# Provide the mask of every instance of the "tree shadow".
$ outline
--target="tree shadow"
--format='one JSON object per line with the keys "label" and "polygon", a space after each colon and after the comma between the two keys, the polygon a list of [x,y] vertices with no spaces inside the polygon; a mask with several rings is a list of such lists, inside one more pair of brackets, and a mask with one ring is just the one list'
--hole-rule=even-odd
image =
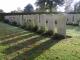
{"label": "tree shadow", "polygon": [[50,48],[52,46],[58,42],[60,41],[56,40],[58,41],[54,40],[49,40],[39,45],[34,48],[30,49],[32,50],[27,51],[22,54],[19,55],[13,59],[11,60],[33,60],[41,54],[46,50]]}
{"label": "tree shadow", "polygon": [[51,39],[44,42],[40,44],[29,50],[24,52],[25,53],[20,54],[11,60],[33,60],[37,57],[41,55],[41,54],[47,50],[52,46],[59,42],[59,41],[63,39],[55,39],[53,36]]}
{"label": "tree shadow", "polygon": [[8,39],[12,37],[19,36],[20,35],[29,33],[30,32],[21,31],[16,33],[10,34],[5,35],[7,36],[1,37],[0,36],[0,40],[4,40]]}
{"label": "tree shadow", "polygon": [[[45,40],[46,36],[45,38],[43,35],[39,35],[41,36],[37,37],[27,40],[27,37],[25,37],[26,39],[26,41],[22,40],[25,38],[23,36],[23,39],[22,39],[21,38],[19,39],[24,41],[22,42],[17,44],[9,47],[6,49],[5,50],[3,53],[11,57],[10,55],[13,53],[14,53],[20,50],[26,48],[31,48],[31,49],[24,51],[22,52],[24,53],[17,53],[19,54],[11,59],[12,60],[33,60],[37,57],[41,55],[41,54],[47,50],[52,46],[56,44],[61,40],[63,39],[57,39],[57,36],[55,40],[55,37],[53,37],[49,40],[46,40],[46,41],[41,43],[37,45],[35,45],[34,44],[40,41],[43,40]],[[8,44],[19,42],[18,41],[17,42],[15,38],[14,40],[12,40],[5,42],[4,42],[0,44],[7,45],[5,44],[9,45]],[[33,44],[35,46],[33,47],[30,46],[33,46]],[[29,35],[29,37],[30,37],[30,36]],[[15,55],[16,54],[14,54],[14,55]],[[7,58],[7,60],[8,60],[8,59]]]}
{"label": "tree shadow", "polygon": [[26,38],[26,41],[23,40],[23,42],[16,45],[11,46],[4,51],[3,53],[7,54],[8,55],[15,52],[25,48],[29,48],[29,45],[35,44],[36,42],[41,40],[45,38],[42,36],[37,36],[39,37],[35,37],[28,40]]}
{"label": "tree shadow", "polygon": [[2,45],[9,45],[17,42],[31,37],[35,35],[36,34],[31,33],[33,34],[26,33],[29,35],[24,35],[23,33],[23,36],[20,36],[20,34],[17,38],[13,38],[9,40],[7,39],[2,41],[2,43],[0,43]]}

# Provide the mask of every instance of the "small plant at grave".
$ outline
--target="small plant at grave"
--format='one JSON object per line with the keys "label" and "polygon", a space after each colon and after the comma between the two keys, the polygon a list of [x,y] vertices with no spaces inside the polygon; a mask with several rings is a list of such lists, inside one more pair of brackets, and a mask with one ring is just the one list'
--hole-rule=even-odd
{"label": "small plant at grave", "polygon": [[65,39],[65,37],[66,36],[62,35],[56,33],[53,37],[54,40],[58,40]]}
{"label": "small plant at grave", "polygon": [[34,32],[38,31],[38,26],[34,26],[32,29],[33,33]]}
{"label": "small plant at grave", "polygon": [[48,31],[42,35],[46,36],[53,36],[54,34],[55,33],[51,30]]}
{"label": "small plant at grave", "polygon": [[5,19],[4,22],[5,23],[10,23],[9,20]]}
{"label": "small plant at grave", "polygon": [[25,25],[21,26],[18,26],[23,29],[31,31],[30,30],[30,28]]}
{"label": "small plant at grave", "polygon": [[78,26],[78,24],[73,24],[73,26]]}
{"label": "small plant at grave", "polygon": [[23,26],[19,26],[21,27],[19,28],[26,29],[26,26],[24,25]]}
{"label": "small plant at grave", "polygon": [[27,30],[31,31],[32,30],[32,26],[30,26],[26,27]]}
{"label": "small plant at grave", "polygon": [[66,25],[78,26],[78,24],[67,23],[69,24]]}
{"label": "small plant at grave", "polygon": [[30,24],[31,25],[26,26],[26,29],[30,31],[34,31],[34,33],[37,28],[37,26],[34,27],[34,26]]}
{"label": "small plant at grave", "polygon": [[45,29],[44,27],[41,27],[41,29],[37,31],[37,33],[42,34],[43,33],[44,35]]}
{"label": "small plant at grave", "polygon": [[12,23],[13,26],[17,26],[17,24],[15,21],[13,22]]}

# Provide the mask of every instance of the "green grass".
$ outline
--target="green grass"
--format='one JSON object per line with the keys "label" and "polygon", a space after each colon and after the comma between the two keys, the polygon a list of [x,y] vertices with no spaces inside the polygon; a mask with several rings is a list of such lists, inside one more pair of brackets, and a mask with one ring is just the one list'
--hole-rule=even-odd
{"label": "green grass", "polygon": [[60,40],[56,40],[52,39],[49,37],[45,37],[41,35],[39,35],[35,33],[28,31],[25,30],[17,27],[11,26],[7,24],[5,24],[1,22],[0,23],[0,60],[80,60],[80,27],[74,26],[67,26],[67,35],[72,37],[73,38],[68,38]]}

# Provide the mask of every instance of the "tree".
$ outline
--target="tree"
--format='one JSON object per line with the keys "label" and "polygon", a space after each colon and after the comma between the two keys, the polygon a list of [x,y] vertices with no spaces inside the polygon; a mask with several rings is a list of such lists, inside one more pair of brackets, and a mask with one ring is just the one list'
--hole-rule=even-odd
{"label": "tree", "polygon": [[[4,20],[4,16],[2,15],[0,15],[0,21],[3,21]],[[5,13],[2,8],[1,10],[0,8],[0,13]]]}
{"label": "tree", "polygon": [[74,0],[65,0],[65,12],[71,12],[72,11],[72,7],[71,6]]}
{"label": "tree", "polygon": [[22,13],[23,12],[19,6],[17,9],[18,10],[14,10],[9,13]]}
{"label": "tree", "polygon": [[16,11],[19,13],[22,13],[23,12],[19,6]]}
{"label": "tree", "polygon": [[17,11],[15,10],[13,11],[9,12],[11,13],[17,13]]}
{"label": "tree", "polygon": [[74,12],[80,12],[80,1],[74,5]]}
{"label": "tree", "polygon": [[45,9],[43,10],[49,9],[50,11],[51,12],[52,12],[52,8],[58,7],[56,6],[59,5],[60,6],[64,4],[64,0],[37,0],[36,5],[37,6],[41,9]]}
{"label": "tree", "polygon": [[5,12],[1,9],[0,8],[0,13],[4,13]]}
{"label": "tree", "polygon": [[29,4],[24,8],[24,12],[33,12],[34,10],[33,6],[30,4]]}

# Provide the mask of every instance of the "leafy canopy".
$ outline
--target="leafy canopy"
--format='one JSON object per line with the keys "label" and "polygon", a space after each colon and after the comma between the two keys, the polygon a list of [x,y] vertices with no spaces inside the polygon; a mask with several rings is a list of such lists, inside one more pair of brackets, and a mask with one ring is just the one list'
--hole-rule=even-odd
{"label": "leafy canopy", "polygon": [[38,8],[50,9],[50,10],[58,5],[60,6],[64,4],[64,0],[37,0],[36,2],[36,6],[40,7]]}
{"label": "leafy canopy", "polygon": [[75,4],[74,7],[74,12],[80,12],[80,2],[79,2]]}
{"label": "leafy canopy", "polygon": [[24,12],[33,12],[34,9],[32,5],[30,4],[29,4],[24,8]]}

